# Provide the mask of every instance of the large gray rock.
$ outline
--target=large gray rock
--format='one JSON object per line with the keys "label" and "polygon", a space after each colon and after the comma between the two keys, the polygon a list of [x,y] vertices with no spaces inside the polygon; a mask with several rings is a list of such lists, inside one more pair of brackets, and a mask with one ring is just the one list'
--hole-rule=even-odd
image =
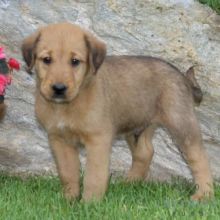
{"label": "large gray rock", "polygon": [[[23,38],[34,31],[40,26],[53,22],[68,21],[77,23],[91,30],[99,36],[108,44],[108,54],[125,54],[150,55],[163,58],[177,66],[184,73],[191,65],[195,65],[196,76],[204,92],[204,100],[201,106],[196,109],[202,128],[204,143],[210,158],[213,173],[216,178],[220,178],[220,16],[216,15],[211,9],[192,0],[157,0],[153,1],[147,0],[105,0],[87,1],[83,0],[73,1],[65,0],[61,1],[9,0],[0,0],[0,44],[7,48],[8,53],[21,61],[20,45]],[[55,167],[48,146],[46,135],[36,123],[34,115],[34,79],[26,74],[23,70],[14,74],[14,80],[7,93],[8,112],[4,122],[0,126],[0,169],[14,173],[55,173]],[[151,169],[152,178],[167,179],[172,175],[178,175],[190,178],[190,173],[187,166],[165,131],[159,130],[154,139],[155,153]],[[131,162],[131,157],[124,141],[118,140],[114,145],[112,159],[112,172],[123,172],[127,170]],[[84,158],[82,154],[82,161],[84,164]]]}

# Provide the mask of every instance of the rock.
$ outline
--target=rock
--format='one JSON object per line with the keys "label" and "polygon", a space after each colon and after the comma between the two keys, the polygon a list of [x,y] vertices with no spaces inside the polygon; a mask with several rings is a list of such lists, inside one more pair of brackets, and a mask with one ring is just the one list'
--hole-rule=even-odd
{"label": "rock", "polygon": [[[160,0],[150,1],[142,0],[138,1],[130,0],[107,0],[87,1],[83,0],[73,1],[48,1],[38,1],[0,0],[0,45],[4,46],[10,55],[22,61],[20,46],[22,39],[34,31],[39,27],[48,23],[66,21],[77,23],[91,30],[105,41],[108,46],[108,54],[124,54],[149,55],[162,58],[177,66],[184,73],[190,66],[195,66],[196,76],[204,92],[204,100],[201,106],[196,108],[197,115],[200,121],[205,146],[210,158],[212,171],[216,179],[220,179],[220,64],[219,60],[220,54],[220,17],[208,7],[193,0]],[[57,173],[48,146],[46,135],[38,125],[34,116],[34,79],[26,74],[24,68],[19,72],[14,74],[13,84],[8,88],[6,102],[8,106],[8,111],[4,122],[0,124],[0,169],[13,173],[30,173],[34,174]],[[150,176],[155,179],[169,179],[172,175],[176,175],[191,178],[189,170],[178,151],[165,131],[159,129],[154,137],[155,153],[151,169]],[[113,173],[125,172],[131,164],[131,157],[125,142],[119,139],[115,143],[113,148],[111,169]],[[82,154],[82,163],[86,160]]]}

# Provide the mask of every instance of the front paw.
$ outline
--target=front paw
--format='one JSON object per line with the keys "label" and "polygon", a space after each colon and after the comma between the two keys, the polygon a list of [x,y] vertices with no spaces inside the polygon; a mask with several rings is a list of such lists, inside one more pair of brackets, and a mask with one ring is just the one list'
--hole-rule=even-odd
{"label": "front paw", "polygon": [[102,200],[105,194],[105,190],[93,190],[89,189],[91,190],[84,190],[82,197],[82,201],[85,202],[90,202],[97,201],[95,202]]}
{"label": "front paw", "polygon": [[201,201],[209,200],[213,198],[214,198],[214,192],[211,190],[204,191],[200,190],[198,191],[194,194],[191,196],[191,199],[194,201],[200,202]]}
{"label": "front paw", "polygon": [[132,170],[130,170],[126,176],[125,179],[125,181],[129,183],[132,182],[130,183],[135,182],[144,181],[146,177],[144,173],[141,173],[135,172]]}
{"label": "front paw", "polygon": [[72,201],[78,199],[80,194],[80,191],[78,187],[64,187],[64,196],[67,200]]}

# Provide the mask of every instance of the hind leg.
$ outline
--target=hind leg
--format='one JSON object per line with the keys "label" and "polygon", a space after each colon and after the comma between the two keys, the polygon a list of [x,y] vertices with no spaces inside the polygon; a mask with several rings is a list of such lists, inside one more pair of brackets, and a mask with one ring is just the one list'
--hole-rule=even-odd
{"label": "hind leg", "polygon": [[195,183],[197,186],[197,191],[192,197],[193,200],[201,200],[205,198],[213,196],[213,182],[212,178],[209,164],[207,156],[203,147],[200,129],[197,120],[193,111],[187,115],[187,119],[182,115],[175,114],[175,120],[172,121],[173,113],[171,119],[169,119],[166,127],[168,128],[171,134],[175,139],[180,148],[181,151],[191,170]]}
{"label": "hind leg", "polygon": [[195,129],[194,133],[195,135],[191,140],[187,140],[182,144],[181,148],[183,152],[185,158],[191,170],[196,186],[198,187],[196,192],[192,197],[193,200],[201,200],[205,198],[212,197],[213,195],[213,181],[207,156],[202,144],[202,139],[201,141],[200,133],[199,135]]}
{"label": "hind leg", "polygon": [[126,137],[126,140],[129,146],[132,156],[132,165],[128,173],[127,178],[128,181],[133,181],[142,180],[147,176],[154,151],[153,152],[152,139],[156,127],[152,125],[147,128],[137,137],[134,136],[136,135],[130,135]]}

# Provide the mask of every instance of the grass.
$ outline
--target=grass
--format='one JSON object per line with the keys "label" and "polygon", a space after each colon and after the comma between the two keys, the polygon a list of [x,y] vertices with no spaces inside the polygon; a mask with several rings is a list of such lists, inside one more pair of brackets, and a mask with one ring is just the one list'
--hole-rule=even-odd
{"label": "grass", "polygon": [[212,9],[214,9],[219,15],[220,13],[220,0],[199,0],[200,3],[209,5]]}
{"label": "grass", "polygon": [[107,194],[103,201],[86,204],[79,201],[70,203],[63,198],[61,191],[61,187],[58,179],[54,177],[30,177],[24,180],[18,177],[10,177],[1,173],[0,178],[0,219],[3,220],[78,220],[84,219],[93,220],[124,220],[167,219],[191,219],[195,220],[208,219],[219,219],[220,213],[220,186],[216,186],[216,197],[213,201],[198,203],[189,200],[189,196],[193,190],[192,185],[182,180],[175,180],[172,184],[164,183],[146,183],[126,184],[122,181],[118,179],[115,183],[111,183]]}

